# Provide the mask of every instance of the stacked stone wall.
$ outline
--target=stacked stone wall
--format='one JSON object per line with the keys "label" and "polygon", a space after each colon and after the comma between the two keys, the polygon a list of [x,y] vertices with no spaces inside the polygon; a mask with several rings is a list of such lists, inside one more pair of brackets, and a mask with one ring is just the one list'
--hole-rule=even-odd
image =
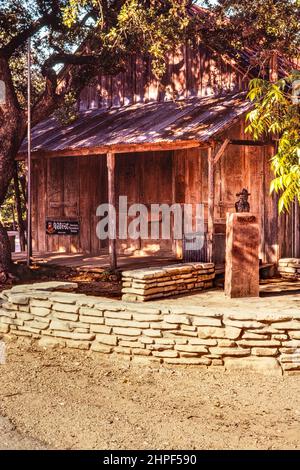
{"label": "stacked stone wall", "polygon": [[194,291],[200,291],[212,287],[215,276],[215,265],[212,263],[181,263],[174,265],[166,266],[159,268],[150,268],[127,271],[123,271],[122,276],[122,286],[123,300],[132,301],[147,301],[159,298],[167,297]]}
{"label": "stacked stone wall", "polygon": [[291,280],[300,280],[300,258],[283,258],[279,260],[278,265],[278,271],[283,278]]}
{"label": "stacked stone wall", "polygon": [[74,284],[61,285],[55,282],[52,286],[41,284],[15,287],[2,293],[0,303],[0,333],[35,339],[43,347],[57,346],[81,349],[106,354],[117,354],[137,362],[155,362],[173,365],[223,366],[227,369],[246,368],[273,374],[300,370],[300,309],[289,309],[275,314],[271,309],[257,312],[255,307],[241,311],[236,307],[201,307],[192,305],[191,300],[178,306],[172,305],[167,307],[162,303],[132,303],[67,292],[54,292],[47,289],[60,288],[75,288]]}

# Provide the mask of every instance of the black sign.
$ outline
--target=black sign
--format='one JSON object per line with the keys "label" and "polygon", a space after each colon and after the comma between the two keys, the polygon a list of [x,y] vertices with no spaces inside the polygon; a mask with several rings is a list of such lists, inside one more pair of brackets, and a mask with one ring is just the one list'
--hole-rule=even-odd
{"label": "black sign", "polygon": [[47,220],[46,223],[46,234],[49,235],[78,235],[80,230],[79,221],[77,220]]}

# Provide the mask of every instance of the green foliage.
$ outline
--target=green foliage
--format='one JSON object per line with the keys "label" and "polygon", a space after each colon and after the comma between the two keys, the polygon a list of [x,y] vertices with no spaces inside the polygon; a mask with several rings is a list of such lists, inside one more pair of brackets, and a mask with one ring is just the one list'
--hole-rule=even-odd
{"label": "green foliage", "polygon": [[64,125],[67,125],[73,122],[77,119],[79,115],[78,108],[78,100],[76,94],[72,91],[69,92],[64,95],[64,101],[63,105],[58,108],[54,113],[55,117]]}
{"label": "green foliage", "polygon": [[278,143],[275,155],[271,161],[275,176],[271,184],[271,192],[275,191],[281,194],[279,201],[279,211],[289,210],[290,205],[294,202],[295,198],[300,202],[300,96],[297,97],[293,91],[293,84],[297,84],[300,79],[300,71],[294,71],[287,78],[279,80],[274,84],[258,78],[251,81],[248,96],[254,104],[254,108],[247,116],[247,120],[249,124],[246,131],[251,132],[255,139],[268,136],[278,136]]}
{"label": "green foliage", "polygon": [[[15,182],[11,181],[8,190],[6,199],[4,203],[0,208],[0,222],[9,230],[18,228],[15,192],[14,183]],[[21,201],[21,207],[23,219],[24,221],[26,218],[26,204],[24,196],[20,182],[19,181],[19,186]],[[25,178],[25,167],[23,163],[19,163],[19,178]]]}
{"label": "green foliage", "polygon": [[153,71],[160,78],[166,70],[166,54],[183,41],[192,18],[187,13],[187,7],[196,2],[189,0],[128,0],[116,2],[111,2],[91,0],[69,0],[68,4],[64,9],[64,23],[70,28],[92,8],[95,14],[99,44],[111,55],[121,57],[137,52],[142,53],[151,57]]}
{"label": "green foliage", "polygon": [[206,35],[211,44],[217,45],[218,49],[226,53],[230,52],[238,56],[242,55],[243,51],[248,47],[256,52],[256,57],[252,66],[258,66],[262,73],[267,66],[270,55],[275,50],[281,54],[289,58],[299,56],[300,44],[300,30],[299,26],[300,16],[300,0],[257,0],[253,1],[245,0],[203,0],[204,4],[208,5],[210,9],[215,14],[215,20],[210,22],[210,26],[204,25],[207,30]]}
{"label": "green foliage", "polygon": [[11,183],[8,190],[6,199],[4,204],[1,206],[0,211],[0,220],[4,226],[10,229],[12,229],[15,221],[16,219],[15,200],[14,193],[13,184]]}

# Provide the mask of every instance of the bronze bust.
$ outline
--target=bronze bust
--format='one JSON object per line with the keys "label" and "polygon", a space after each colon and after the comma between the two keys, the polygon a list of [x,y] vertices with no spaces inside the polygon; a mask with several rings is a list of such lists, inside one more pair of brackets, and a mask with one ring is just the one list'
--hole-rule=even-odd
{"label": "bronze bust", "polygon": [[235,195],[239,197],[239,199],[235,204],[235,208],[237,213],[246,212],[250,212],[250,205],[248,201],[248,196],[249,198],[250,194],[247,189],[243,188],[243,190]]}

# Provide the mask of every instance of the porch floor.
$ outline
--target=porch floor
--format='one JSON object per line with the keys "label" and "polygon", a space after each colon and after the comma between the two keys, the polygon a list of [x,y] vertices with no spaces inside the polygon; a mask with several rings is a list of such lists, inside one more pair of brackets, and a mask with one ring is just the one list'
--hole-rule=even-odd
{"label": "porch floor", "polygon": [[[98,255],[94,255],[79,253],[69,254],[61,252],[51,252],[45,253],[33,252],[33,262],[42,265],[54,265],[77,269],[81,271],[85,271],[98,273],[110,268],[108,252],[106,251]],[[181,262],[174,256],[173,252],[148,255],[142,252],[132,254],[119,254],[117,258],[118,262],[118,268],[120,271],[124,270],[145,268],[148,267],[158,267],[164,265]],[[26,255],[25,251],[20,253],[12,253],[13,260],[17,262],[26,262]],[[224,274],[225,270],[225,264],[218,264],[216,267],[216,274]],[[274,265],[265,263],[260,266],[260,269],[272,267]]]}
{"label": "porch floor", "polygon": [[[96,272],[101,272],[104,270],[109,268],[109,257],[106,251],[98,255],[94,255],[78,253],[74,254],[68,254],[60,252],[38,253],[33,253],[33,263],[63,266],[76,269],[77,268],[83,271]],[[172,253],[167,253],[165,254],[156,254],[152,255],[138,254],[128,254],[118,255],[118,268],[121,270],[145,268],[145,267],[167,265],[165,264],[179,263]],[[13,253],[13,260],[17,262],[22,262],[26,261],[26,253]]]}

